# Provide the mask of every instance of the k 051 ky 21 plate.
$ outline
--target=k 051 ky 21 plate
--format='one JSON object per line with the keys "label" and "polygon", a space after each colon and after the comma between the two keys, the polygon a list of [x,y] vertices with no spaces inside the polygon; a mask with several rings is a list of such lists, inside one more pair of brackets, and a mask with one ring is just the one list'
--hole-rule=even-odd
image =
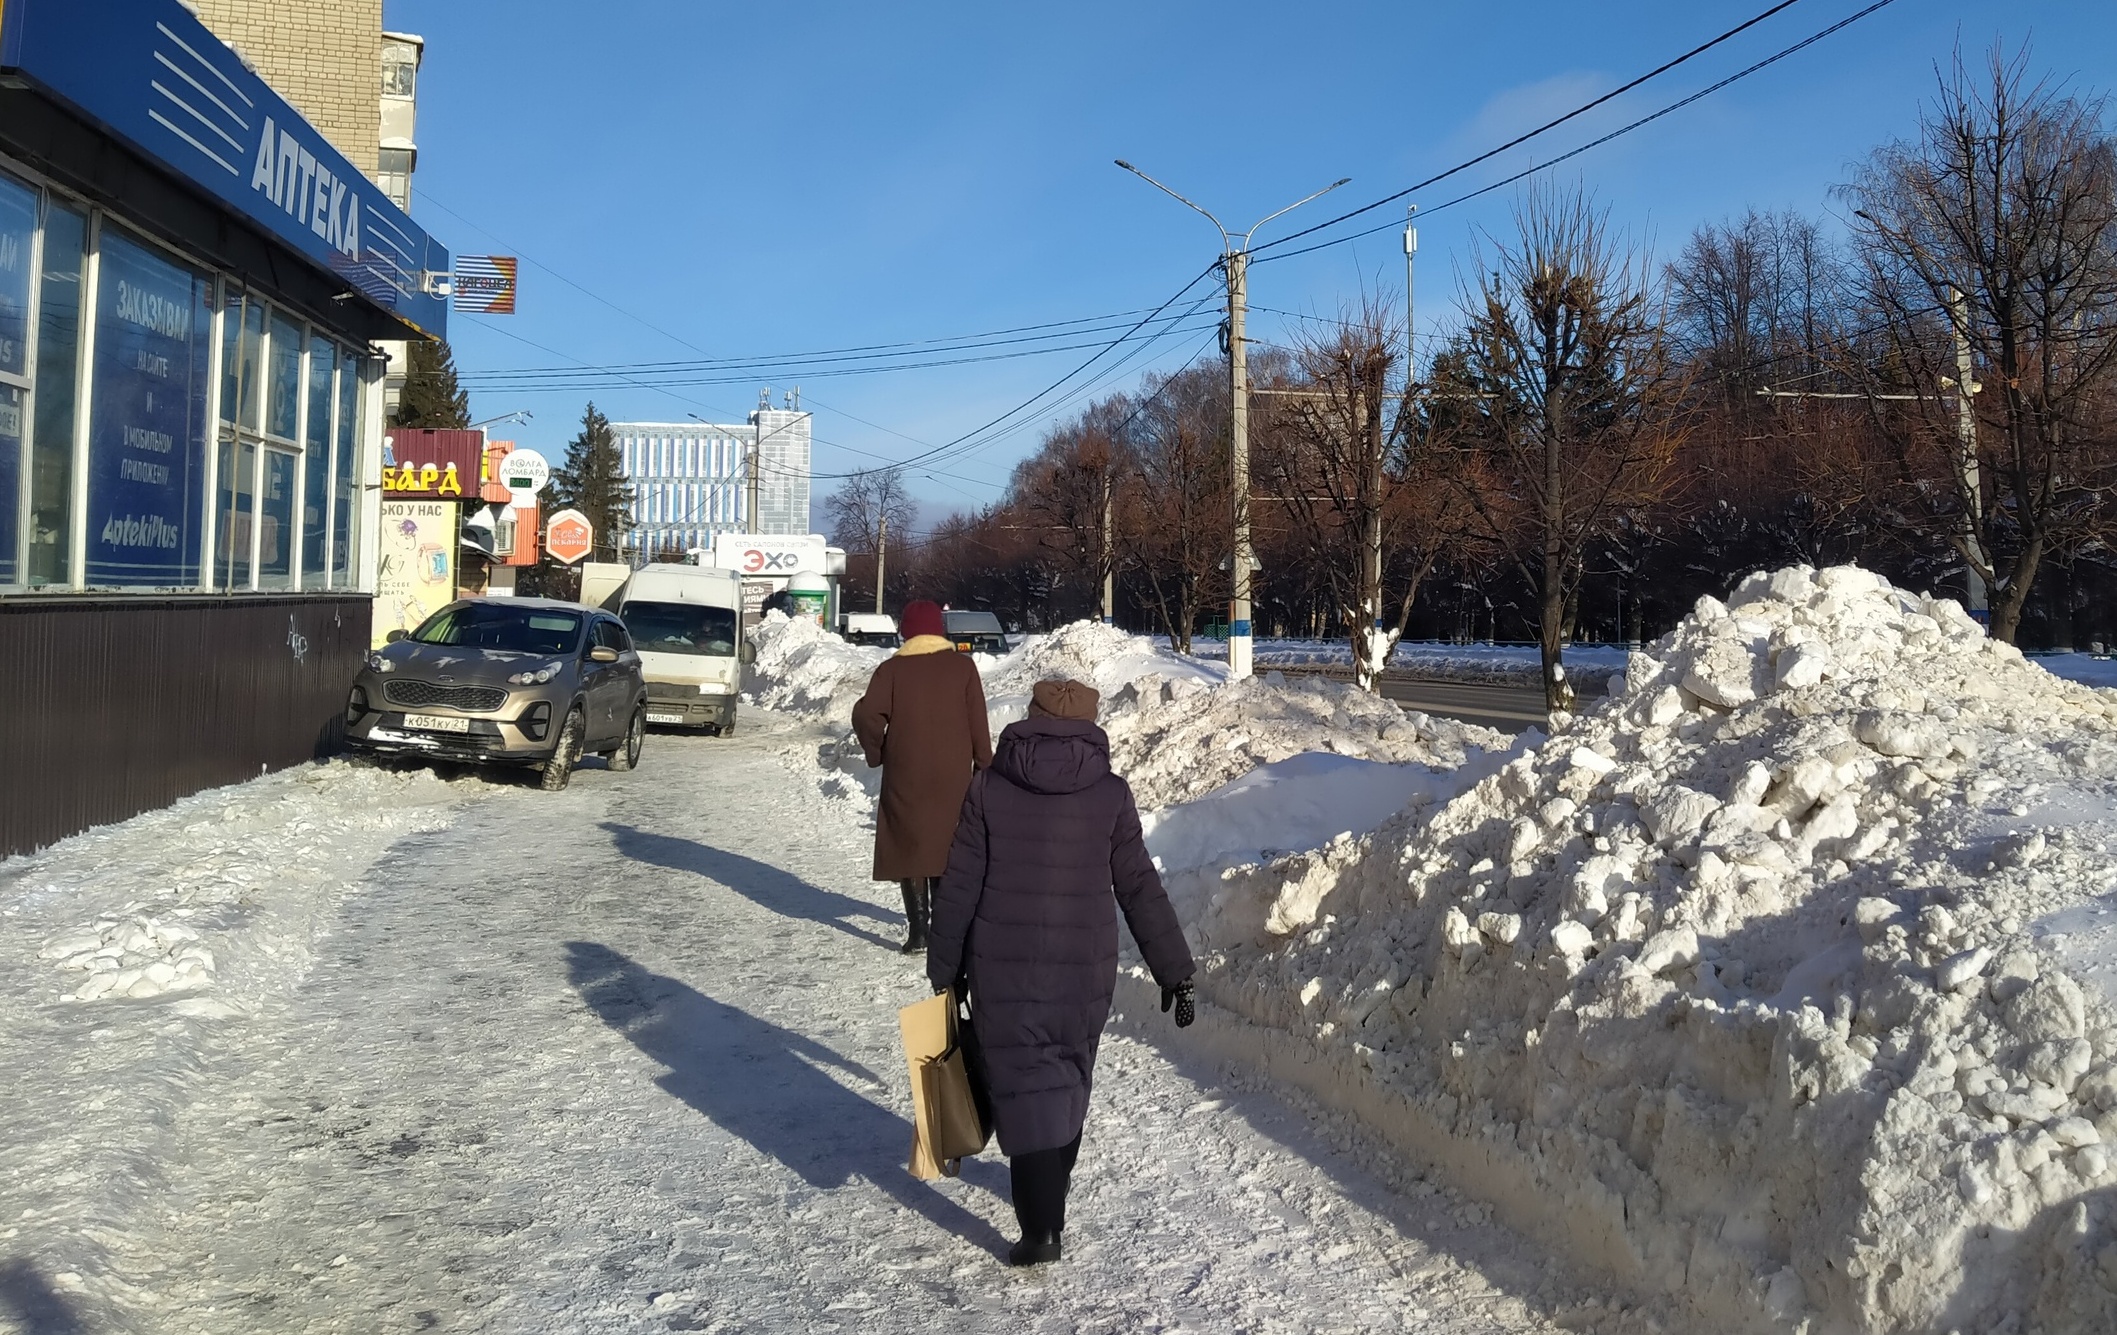
{"label": "k 051 ky 21 plate", "polygon": [[403,724],[406,728],[456,733],[467,733],[469,720],[458,717],[408,713],[403,716]]}

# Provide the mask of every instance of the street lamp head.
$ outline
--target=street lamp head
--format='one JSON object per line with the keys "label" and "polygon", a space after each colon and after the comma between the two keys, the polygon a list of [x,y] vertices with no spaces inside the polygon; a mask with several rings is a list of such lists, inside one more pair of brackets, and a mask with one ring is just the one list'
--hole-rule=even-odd
{"label": "street lamp head", "polygon": [[1333,183],[1330,188],[1335,189],[1341,187],[1350,183],[1352,178],[1351,177],[1341,178]]}
{"label": "street lamp head", "polygon": [[1136,172],[1138,169],[1124,159],[1114,159],[1115,164],[1124,170]]}

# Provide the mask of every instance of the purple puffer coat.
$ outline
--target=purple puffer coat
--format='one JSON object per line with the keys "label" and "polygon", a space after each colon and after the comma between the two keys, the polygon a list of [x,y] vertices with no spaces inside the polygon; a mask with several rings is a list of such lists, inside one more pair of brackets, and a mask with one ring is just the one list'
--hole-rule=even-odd
{"label": "purple puffer coat", "polygon": [[974,777],[932,912],[926,969],[937,991],[968,977],[975,1039],[980,1047],[1001,1151],[1010,1156],[1065,1146],[1082,1132],[1099,1040],[1111,1007],[1118,954],[1116,910],[1121,908],[1146,964],[1159,984],[1174,987],[1194,974],[1193,958],[1147,850],[1131,789],[1110,770],[1108,738],[1093,722],[1038,717],[1006,728],[990,768]]}

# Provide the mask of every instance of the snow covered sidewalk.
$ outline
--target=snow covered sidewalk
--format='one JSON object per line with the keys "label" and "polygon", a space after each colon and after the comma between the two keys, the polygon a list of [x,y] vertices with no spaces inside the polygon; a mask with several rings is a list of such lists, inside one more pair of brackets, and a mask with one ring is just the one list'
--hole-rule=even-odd
{"label": "snow covered sidewalk", "polygon": [[[1634,1324],[1608,1307],[1570,1309],[1538,1254],[1459,1199],[1416,1178],[1349,1124],[1201,1062],[1171,1061],[1164,1016],[1120,1020],[1106,1043],[1062,1265],[1036,1273],[1011,1272],[996,1258],[1013,1232],[1003,1161],[992,1155],[938,1187],[914,1182],[902,1167],[910,1136],[894,1010],[922,993],[918,965],[895,955],[894,892],[865,879],[868,834],[786,760],[821,734],[757,711],[734,740],[654,737],[638,773],[584,769],[566,794],[367,772],[337,820],[363,821],[394,792],[405,813],[370,866],[345,847],[322,865],[367,869],[339,882],[257,831],[302,777],[284,776],[201,798],[191,818],[154,816],[0,868],[8,1100],[0,1109],[0,1329],[169,1332],[386,1331],[1523,1331]],[[59,1000],[80,972],[35,955],[44,938],[129,908],[86,887],[153,850],[147,880],[211,862],[247,884],[199,933],[224,956],[212,985],[139,999]],[[297,930],[258,929],[291,896],[315,911]]]}

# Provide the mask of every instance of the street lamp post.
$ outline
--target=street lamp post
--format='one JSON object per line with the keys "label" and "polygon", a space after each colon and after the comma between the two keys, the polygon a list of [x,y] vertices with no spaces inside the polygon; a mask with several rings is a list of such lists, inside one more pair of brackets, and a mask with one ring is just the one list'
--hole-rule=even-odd
{"label": "street lamp post", "polygon": [[1254,566],[1250,537],[1248,419],[1248,394],[1245,327],[1247,272],[1252,238],[1265,224],[1350,182],[1345,177],[1259,220],[1245,232],[1233,235],[1213,214],[1121,158],[1115,163],[1207,218],[1219,230],[1223,243],[1222,265],[1227,279],[1231,416],[1231,488],[1234,494],[1232,577],[1229,636],[1230,677],[1240,679],[1252,674],[1251,576]]}

